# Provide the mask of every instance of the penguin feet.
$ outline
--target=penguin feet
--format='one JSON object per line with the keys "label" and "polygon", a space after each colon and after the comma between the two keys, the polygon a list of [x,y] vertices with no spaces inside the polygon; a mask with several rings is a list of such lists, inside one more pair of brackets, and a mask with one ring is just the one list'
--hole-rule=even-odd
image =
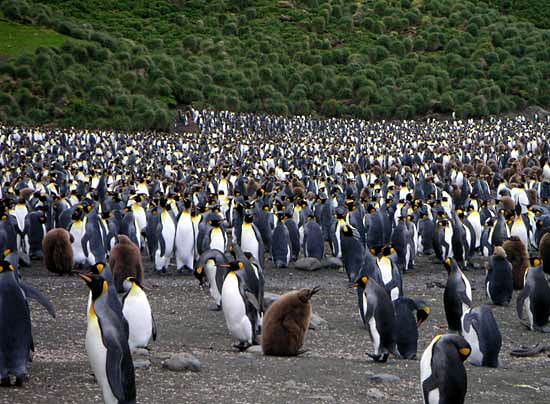
{"label": "penguin feet", "polygon": [[29,379],[28,375],[24,374],[24,375],[17,376],[15,380],[15,384],[13,384],[17,387],[23,387],[21,386],[29,380]]}
{"label": "penguin feet", "polygon": [[221,305],[214,303],[212,303],[208,305],[208,310],[216,312],[217,311],[221,311]]}
{"label": "penguin feet", "polygon": [[389,356],[388,352],[381,354],[373,354],[367,353],[368,356],[378,363],[386,363]]}
{"label": "penguin feet", "polygon": [[253,344],[251,344],[247,342],[241,342],[238,344],[233,344],[233,347],[238,349],[240,351],[238,352],[243,352],[247,350]]}
{"label": "penguin feet", "polygon": [[0,379],[0,387],[11,387],[11,382],[9,376],[8,377]]}

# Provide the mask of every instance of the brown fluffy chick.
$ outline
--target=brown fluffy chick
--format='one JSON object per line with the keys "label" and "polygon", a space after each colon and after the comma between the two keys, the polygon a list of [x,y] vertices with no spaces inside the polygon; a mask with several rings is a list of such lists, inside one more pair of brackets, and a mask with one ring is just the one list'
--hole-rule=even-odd
{"label": "brown fluffy chick", "polygon": [[312,314],[312,309],[310,301],[311,297],[319,291],[320,287],[315,287],[311,289],[304,288],[298,291],[289,292],[283,295],[270,306],[263,319],[261,344],[264,355],[281,356],[295,356],[301,353],[301,349],[304,343],[306,333],[308,329]]}

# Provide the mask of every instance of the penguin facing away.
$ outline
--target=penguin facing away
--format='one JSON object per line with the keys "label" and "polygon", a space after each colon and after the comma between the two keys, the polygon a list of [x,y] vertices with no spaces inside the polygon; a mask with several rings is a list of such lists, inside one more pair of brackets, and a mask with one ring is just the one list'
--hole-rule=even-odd
{"label": "penguin facing away", "polygon": [[98,275],[85,275],[78,275],[86,282],[92,294],[92,303],[90,307],[86,337],[86,349],[89,361],[97,381],[102,390],[105,404],[136,404],[135,374],[128,342],[128,324],[124,317],[110,306],[107,297],[108,285],[104,278]]}
{"label": "penguin facing away", "polygon": [[261,346],[265,355],[284,356],[294,356],[300,354],[310,322],[312,314],[312,310],[310,301],[313,295],[317,293],[320,289],[318,286],[310,289],[302,289],[298,291],[289,292],[283,295],[272,304],[266,313],[263,320]]}
{"label": "penguin facing away", "polygon": [[470,309],[465,312],[462,317],[462,334],[471,347],[472,351],[468,359],[470,363],[476,366],[483,366],[495,368],[499,366],[498,356],[502,345],[502,337],[497,323],[489,306],[483,304],[482,306]]}
{"label": "penguin facing away", "polygon": [[471,352],[471,348],[467,341],[460,335],[447,334],[436,336],[425,350],[421,358],[420,365],[420,385],[423,398],[425,404],[455,403],[460,404],[464,403],[465,398],[467,391],[467,374],[463,363],[469,356]]}
{"label": "penguin facing away", "polygon": [[71,273],[74,264],[73,251],[71,244],[71,235],[66,229],[57,228],[49,231],[45,236],[42,243],[44,265],[48,271],[62,275]]}
{"label": "penguin facing away", "polygon": [[502,247],[498,246],[494,248],[494,253],[486,265],[486,272],[485,285],[486,294],[495,305],[508,305],[512,299],[513,287],[513,283],[512,266],[507,259],[505,250]]}

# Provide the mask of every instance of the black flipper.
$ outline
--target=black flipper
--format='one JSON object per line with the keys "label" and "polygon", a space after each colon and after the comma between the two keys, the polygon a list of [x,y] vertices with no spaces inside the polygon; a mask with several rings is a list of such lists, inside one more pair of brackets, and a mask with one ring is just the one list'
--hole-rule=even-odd
{"label": "black flipper", "polygon": [[47,310],[50,315],[54,318],[56,317],[54,306],[44,294],[38,290],[22,282],[19,282],[20,287],[24,292],[28,299],[32,299],[38,302]]}
{"label": "black flipper", "polygon": [[530,288],[526,283],[521,293],[517,296],[516,307],[517,313],[520,320],[524,320],[523,313],[523,308],[525,299],[529,297],[530,292]]}

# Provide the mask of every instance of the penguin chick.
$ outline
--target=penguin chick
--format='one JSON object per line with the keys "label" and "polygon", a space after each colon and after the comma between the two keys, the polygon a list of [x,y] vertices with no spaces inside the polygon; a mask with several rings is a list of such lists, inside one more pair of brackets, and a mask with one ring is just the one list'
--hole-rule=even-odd
{"label": "penguin chick", "polygon": [[548,275],[550,275],[550,233],[546,233],[541,237],[539,244],[539,255],[541,258],[543,266],[543,271]]}
{"label": "penguin chick", "polygon": [[487,274],[485,279],[486,293],[490,300],[496,305],[508,305],[512,299],[513,287],[513,281],[512,266],[507,259],[505,251],[502,247],[498,246],[494,248],[494,253],[486,265]]}
{"label": "penguin chick", "polygon": [[283,295],[272,304],[266,313],[263,320],[261,345],[265,355],[282,356],[295,356],[301,353],[302,348],[312,315],[312,309],[310,300],[320,289],[318,286],[310,289],[305,288],[298,291],[289,292]]}
{"label": "penguin chick", "polygon": [[523,291],[517,296],[516,307],[517,313],[520,320],[524,320],[524,308],[527,313],[528,319],[527,327],[532,330],[548,333],[550,333],[550,327],[547,327],[550,315],[550,287],[542,270],[542,261],[538,258],[533,258],[531,264],[525,275],[525,281]]}
{"label": "penguin chick", "polygon": [[125,235],[117,235],[117,243],[111,250],[111,254],[109,258],[109,263],[113,276],[113,280],[115,288],[118,293],[124,293],[123,282],[127,277],[134,277],[139,285],[143,283],[143,264],[139,248]]}
{"label": "penguin chick", "polygon": [[42,243],[44,265],[48,271],[61,275],[66,274],[70,274],[73,268],[74,262],[73,250],[71,244],[71,234],[66,230],[61,228],[57,228],[49,231],[45,236]]}
{"label": "penguin chick", "polygon": [[471,348],[469,344],[462,336],[450,334],[436,336],[424,352],[421,358],[420,365],[420,372],[421,388],[424,404],[429,404],[452,403],[463,404],[467,390],[467,374],[463,363],[469,356],[471,352]]}
{"label": "penguin chick", "polygon": [[529,259],[527,249],[524,243],[516,236],[513,236],[504,242],[502,246],[506,252],[506,256],[512,267],[514,289],[519,290],[523,288],[524,282],[524,276],[529,264]]}

